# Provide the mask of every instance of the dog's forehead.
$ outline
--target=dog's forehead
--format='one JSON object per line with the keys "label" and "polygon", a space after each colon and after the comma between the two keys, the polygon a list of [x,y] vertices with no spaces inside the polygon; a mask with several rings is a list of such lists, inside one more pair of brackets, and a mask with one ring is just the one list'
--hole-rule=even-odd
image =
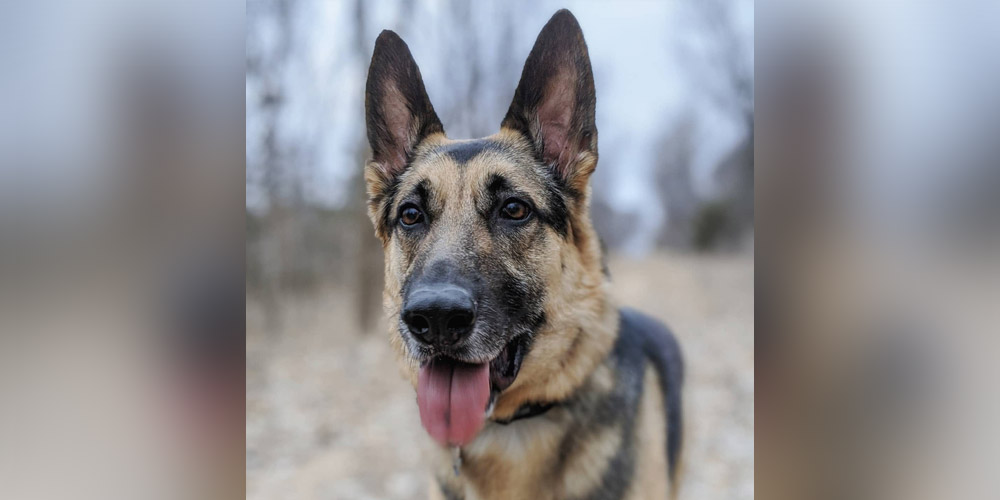
{"label": "dog's forehead", "polygon": [[454,196],[454,191],[477,192],[498,176],[502,177],[509,185],[528,194],[544,192],[546,178],[543,170],[537,164],[537,160],[517,142],[510,142],[502,136],[492,136],[487,138],[466,140],[451,140],[440,138],[434,141],[428,141],[420,146],[407,173],[403,188],[424,183],[433,191],[447,191]]}
{"label": "dog's forehead", "polygon": [[499,156],[500,159],[508,158],[513,156],[509,146],[499,141],[489,138],[467,140],[450,142],[438,145],[431,150],[434,155],[445,155],[457,164],[464,165],[468,163],[473,159],[481,155],[485,155],[495,157]]}

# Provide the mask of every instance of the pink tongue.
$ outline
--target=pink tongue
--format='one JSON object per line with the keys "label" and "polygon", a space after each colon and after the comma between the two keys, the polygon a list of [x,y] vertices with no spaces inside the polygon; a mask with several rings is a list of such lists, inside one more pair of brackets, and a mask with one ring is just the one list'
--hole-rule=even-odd
{"label": "pink tongue", "polygon": [[489,363],[472,365],[448,361],[435,361],[421,367],[418,380],[417,401],[423,426],[434,439],[445,446],[452,445],[463,446],[472,440],[482,427],[489,398]]}

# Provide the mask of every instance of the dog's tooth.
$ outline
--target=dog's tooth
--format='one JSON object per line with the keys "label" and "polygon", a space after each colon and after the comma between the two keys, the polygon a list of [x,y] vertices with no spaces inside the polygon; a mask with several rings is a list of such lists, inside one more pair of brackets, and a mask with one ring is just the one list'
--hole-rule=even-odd
{"label": "dog's tooth", "polygon": [[496,393],[492,393],[488,405],[485,411],[485,418],[488,419],[492,416],[493,410],[494,410],[497,397]]}
{"label": "dog's tooth", "polygon": [[453,465],[453,469],[456,477],[460,475],[461,457],[461,449],[457,446],[452,446]]}

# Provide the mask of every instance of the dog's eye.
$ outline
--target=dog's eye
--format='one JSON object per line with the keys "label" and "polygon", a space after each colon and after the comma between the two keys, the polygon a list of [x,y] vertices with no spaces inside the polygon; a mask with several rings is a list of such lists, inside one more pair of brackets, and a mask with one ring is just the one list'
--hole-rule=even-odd
{"label": "dog's eye", "polygon": [[399,221],[404,226],[412,226],[419,223],[423,220],[423,214],[415,205],[406,205],[400,210]]}
{"label": "dog's eye", "polygon": [[510,199],[505,201],[500,211],[500,214],[503,218],[518,221],[526,219],[530,214],[530,209],[526,203],[516,199]]}

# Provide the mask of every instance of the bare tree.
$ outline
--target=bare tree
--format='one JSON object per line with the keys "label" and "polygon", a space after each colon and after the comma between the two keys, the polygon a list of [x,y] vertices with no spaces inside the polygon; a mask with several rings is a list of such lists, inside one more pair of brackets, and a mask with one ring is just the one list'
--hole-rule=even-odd
{"label": "bare tree", "polygon": [[[754,217],[753,187],[754,183],[753,149],[754,133],[754,109],[752,53],[753,45],[747,43],[737,23],[738,2],[731,0],[692,0],[686,4],[691,23],[703,36],[707,43],[695,47],[681,45],[681,56],[698,80],[699,87],[712,105],[736,116],[745,128],[745,137],[714,167],[714,176],[722,194],[718,199],[699,200],[663,182],[665,176],[661,175],[659,184],[665,195],[672,227],[666,240],[675,241],[678,226],[683,229],[689,237],[685,245],[704,250],[739,246],[746,232],[752,229]],[[670,182],[690,182],[690,171],[682,179],[677,164],[666,166],[671,171],[665,177],[675,177]],[[690,163],[690,152],[680,155],[667,153],[666,157]],[[672,148],[690,148],[676,140],[668,139],[665,143]],[[696,204],[696,209],[686,205],[687,201]]]}
{"label": "bare tree", "polygon": [[258,257],[254,263],[247,263],[259,267],[261,297],[267,330],[273,332],[280,328],[280,296],[288,260],[294,237],[289,226],[296,219],[290,211],[288,200],[289,159],[287,146],[280,141],[280,118],[284,110],[286,91],[283,78],[294,48],[292,19],[297,5],[297,0],[281,0],[266,2],[257,0],[247,3],[248,30],[262,30],[267,22],[272,25],[276,35],[273,43],[265,47],[260,41],[260,37],[248,37],[246,70],[248,80],[253,82],[257,89],[257,112],[263,124],[262,150],[259,165],[248,165],[265,195],[266,211],[261,226]]}
{"label": "bare tree", "polygon": [[[376,238],[367,216],[365,183],[361,167],[370,154],[365,134],[361,134],[355,148],[355,155],[357,168],[353,184],[351,210],[359,233],[354,257],[356,264],[353,288],[355,292],[357,319],[362,332],[369,332],[375,327],[377,314],[381,309],[381,292],[383,285],[383,254],[380,242]],[[354,0],[354,46],[355,58],[366,70],[372,48],[369,34],[366,29],[367,23],[367,8],[365,0]],[[357,123],[364,123],[364,115],[359,115]],[[357,101],[363,106],[364,98],[362,94]]]}
{"label": "bare tree", "polygon": [[660,142],[657,156],[658,164],[652,176],[665,208],[667,220],[665,228],[661,231],[657,240],[657,245],[686,249],[691,248],[694,221],[699,201],[693,189],[691,166],[693,152],[694,130],[695,124],[693,116],[688,115],[678,121]]}

